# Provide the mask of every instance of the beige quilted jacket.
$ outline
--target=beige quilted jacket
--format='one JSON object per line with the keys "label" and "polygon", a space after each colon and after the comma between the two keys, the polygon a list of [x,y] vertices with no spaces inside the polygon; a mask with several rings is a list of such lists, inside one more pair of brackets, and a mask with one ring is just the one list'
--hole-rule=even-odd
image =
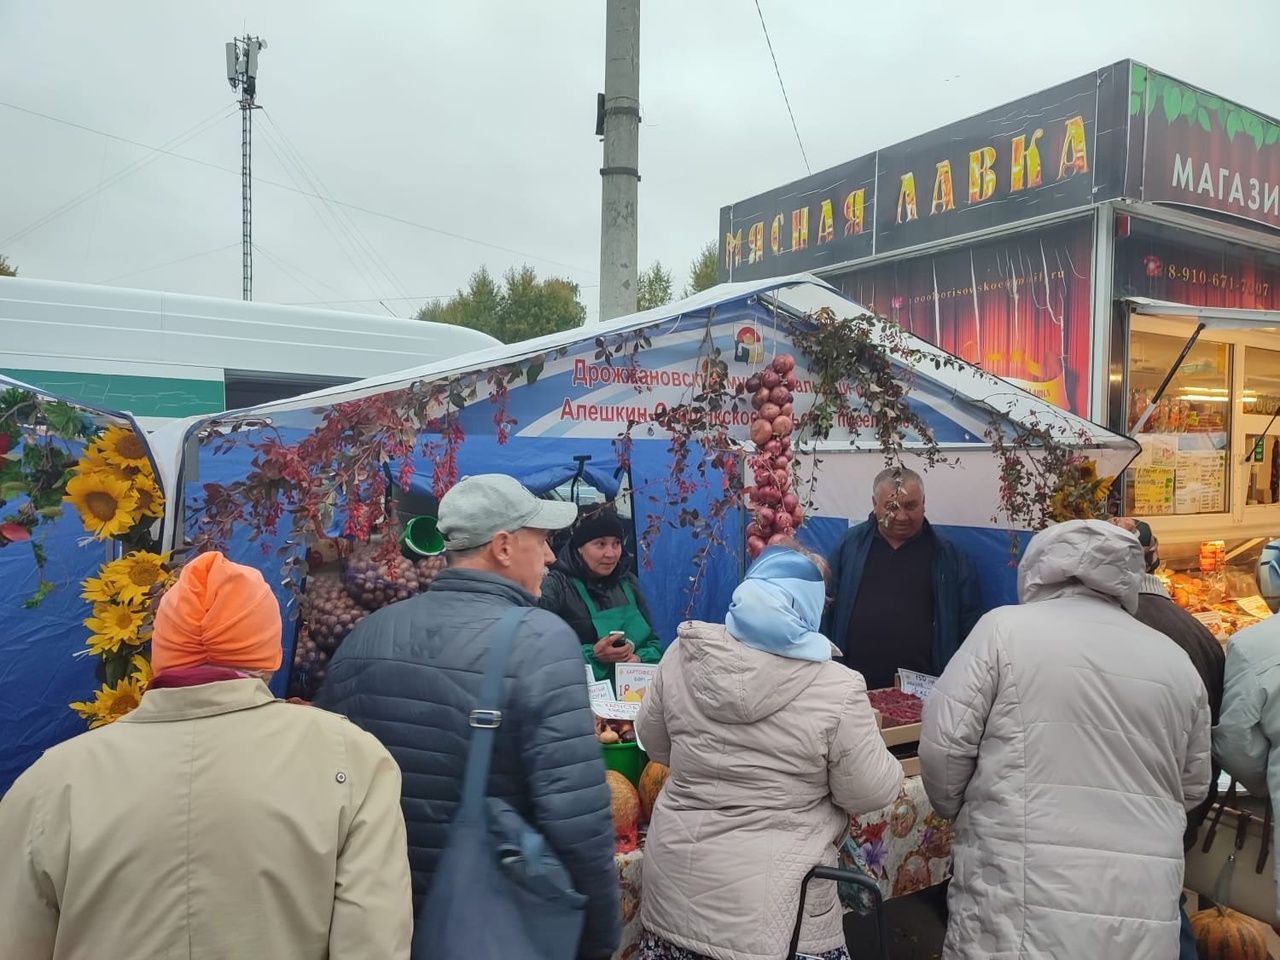
{"label": "beige quilted jacket", "polygon": [[[720,625],[686,621],[664,657],[637,720],[640,737],[651,758],[669,765],[672,771],[653,813],[643,868],[642,924],[648,931],[687,949],[723,960],[777,960],[785,955],[797,913],[801,878],[815,864],[836,864],[836,845],[848,829],[848,814],[876,810],[892,802],[901,788],[902,768],[882,745],[860,675],[838,663],[787,659],[740,644]],[[810,888],[801,952],[819,954],[843,946],[842,913],[832,883],[816,881]]]}

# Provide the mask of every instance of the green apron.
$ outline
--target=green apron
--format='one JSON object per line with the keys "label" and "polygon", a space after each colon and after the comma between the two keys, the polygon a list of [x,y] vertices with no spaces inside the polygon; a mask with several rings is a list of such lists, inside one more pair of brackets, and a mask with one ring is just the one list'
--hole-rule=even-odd
{"label": "green apron", "polygon": [[[651,626],[640,611],[629,583],[625,579],[621,584],[627,603],[623,605],[602,610],[594,603],[581,580],[572,576],[571,583],[584,604],[599,638],[615,631],[623,631],[634,647],[638,648],[653,632]],[[614,664],[603,664],[591,657],[591,664],[597,677],[613,681],[615,676]]]}

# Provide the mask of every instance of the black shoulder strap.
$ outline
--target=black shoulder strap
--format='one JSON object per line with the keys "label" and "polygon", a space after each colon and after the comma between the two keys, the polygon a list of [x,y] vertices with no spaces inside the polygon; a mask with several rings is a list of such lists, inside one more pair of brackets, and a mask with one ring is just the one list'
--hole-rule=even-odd
{"label": "black shoulder strap", "polygon": [[516,631],[530,609],[525,607],[512,607],[496,623],[483,677],[477,707],[469,715],[471,733],[458,818],[476,820],[483,816],[495,734],[502,721],[501,702],[501,688]]}

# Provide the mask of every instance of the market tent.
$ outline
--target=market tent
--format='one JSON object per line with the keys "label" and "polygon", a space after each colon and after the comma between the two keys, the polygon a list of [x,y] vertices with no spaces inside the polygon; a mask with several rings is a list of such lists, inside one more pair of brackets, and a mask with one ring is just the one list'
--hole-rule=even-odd
{"label": "market tent", "polygon": [[[113,556],[114,542],[89,538],[75,510],[68,507],[56,519],[35,527],[34,538],[47,557],[43,571],[37,567],[30,543],[12,542],[0,547],[0,641],[0,681],[5,707],[0,713],[0,795],[7,791],[13,780],[48,748],[85,730],[85,722],[67,706],[71,701],[92,701],[101,679],[96,673],[101,661],[88,655],[84,622],[92,606],[81,598],[81,584]],[[0,391],[25,390],[47,400],[72,404],[94,423],[126,425],[141,435],[133,418],[126,413],[94,408],[49,393],[0,375]],[[57,443],[73,458],[79,455],[82,444],[46,435],[38,438],[36,443]],[[0,502],[7,518],[27,501],[24,496]],[[53,586],[41,601],[34,603],[42,579]],[[21,455],[26,446],[18,445],[8,455]]]}
{"label": "market tent", "polygon": [[[727,552],[696,575],[690,560],[700,545],[689,530],[674,524],[679,510],[708,510],[720,485],[713,475],[700,487],[693,472],[702,452],[690,455],[682,504],[673,504],[671,436],[652,421],[653,411],[687,402],[708,351],[718,350],[732,378],[746,378],[780,352],[794,352],[789,331],[823,306],[840,318],[864,314],[866,310],[810,275],[723,285],[666,307],[528,342],[492,349],[271,404],[203,419],[187,428],[179,476],[186,504],[184,531],[189,534],[202,521],[202,483],[228,484],[247,476],[256,444],[271,436],[292,442],[313,432],[340,404],[374,398],[418,384],[475,383],[478,396],[463,403],[455,419],[465,438],[457,449],[458,475],[495,471],[512,474],[539,493],[549,493],[580,471],[607,496],[628,488],[637,531],[656,521],[663,528],[642,560],[640,579],[665,641],[685,616],[721,620],[743,567],[744,510],[728,518],[722,534]],[[957,465],[934,470],[929,479],[929,515],[981,561],[991,604],[1013,600],[1008,532],[1000,524],[998,468],[985,433],[995,424],[1013,435],[1030,426],[1050,427],[1089,453],[1105,475],[1117,475],[1137,450],[1136,444],[1096,426],[907,335],[926,362],[899,375],[910,380],[910,403]],[[868,509],[871,479],[884,462],[878,442],[865,425],[839,429],[815,453],[822,461],[805,538],[824,548]],[[251,543],[248,530],[236,530],[228,547],[235,559],[260,565],[273,583],[280,581],[276,551],[288,546],[284,524],[280,533]],[[499,402],[490,397],[486,373],[500,367],[518,371]],[[439,460],[416,450],[414,487],[429,488]],[[620,461],[617,440],[629,420],[637,420],[627,465]],[[746,415],[732,426],[732,435],[746,440]],[[503,414],[513,421],[505,438],[497,425]],[[814,398],[796,395],[797,415]],[[281,603],[289,613],[291,599],[281,587]],[[802,360],[796,372],[803,382],[808,376]],[[907,457],[924,448],[915,438]]]}

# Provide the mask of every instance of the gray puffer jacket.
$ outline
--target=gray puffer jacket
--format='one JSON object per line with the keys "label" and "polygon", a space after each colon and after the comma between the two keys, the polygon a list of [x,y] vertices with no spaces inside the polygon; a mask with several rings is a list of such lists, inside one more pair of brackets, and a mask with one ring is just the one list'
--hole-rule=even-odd
{"label": "gray puffer jacket", "polygon": [[511,606],[531,607],[514,642],[503,691],[503,721],[496,738],[488,794],[508,801],[539,829],[571,873],[576,889],[590,899],[579,956],[607,957],[616,949],[621,931],[610,798],[587,695],[582,656],[576,636],[556,615],[534,608],[534,598],[504,578],[475,571],[447,569],[438,576],[427,593],[378,611],[356,627],[335,654],[317,704],[346,716],[379,739],[398,762],[403,776],[402,806],[406,823],[416,908],[429,886],[458,806],[469,738],[468,714],[476,705],[489,647],[488,632]]}
{"label": "gray puffer jacket", "polygon": [[1128,616],[1136,608],[1143,550],[1134,535],[1100,521],[1072,521],[1048,528],[1032,538],[1018,571],[1020,606],[1001,607],[982,618],[946,669],[925,704],[920,753],[924,785],[938,813],[955,818],[954,877],[948,895],[950,917],[943,957],[970,960],[1029,958],[1111,960],[1167,960],[1177,957],[1185,811],[1196,807],[1208,790],[1210,717],[1205,686],[1186,655],[1164,636]]}

